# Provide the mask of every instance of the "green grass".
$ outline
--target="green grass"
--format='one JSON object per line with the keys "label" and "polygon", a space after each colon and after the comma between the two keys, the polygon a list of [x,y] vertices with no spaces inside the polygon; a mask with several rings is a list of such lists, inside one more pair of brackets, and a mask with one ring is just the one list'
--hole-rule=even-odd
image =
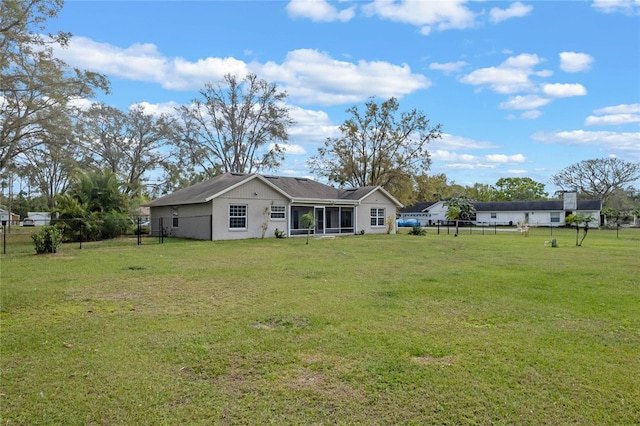
{"label": "green grass", "polygon": [[[640,230],[591,231],[582,247],[576,247],[574,230],[533,229],[528,238],[516,233],[464,232],[457,238],[441,229],[441,236],[431,229],[426,236],[370,235],[311,240],[307,246],[304,238],[209,242],[167,239],[163,245],[148,240],[140,247],[130,240],[64,245],[58,254],[36,256],[27,237],[11,236],[6,255],[0,256],[1,304],[0,424],[13,425],[59,424],[70,425],[105,424],[452,424],[640,424]],[[559,248],[545,247],[544,242],[556,237]]]}

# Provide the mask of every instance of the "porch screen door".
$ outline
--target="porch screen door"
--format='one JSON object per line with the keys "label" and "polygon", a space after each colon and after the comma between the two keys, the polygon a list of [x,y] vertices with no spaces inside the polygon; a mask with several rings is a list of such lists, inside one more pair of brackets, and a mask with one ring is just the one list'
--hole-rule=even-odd
{"label": "porch screen door", "polygon": [[316,223],[315,230],[315,234],[324,234],[324,207],[315,207],[315,211],[314,215]]}

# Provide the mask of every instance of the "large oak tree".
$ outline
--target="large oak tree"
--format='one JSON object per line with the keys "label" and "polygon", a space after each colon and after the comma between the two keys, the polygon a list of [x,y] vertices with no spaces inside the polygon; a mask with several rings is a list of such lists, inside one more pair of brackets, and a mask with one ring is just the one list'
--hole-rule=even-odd
{"label": "large oak tree", "polygon": [[415,109],[407,112],[399,112],[400,105],[394,97],[380,103],[371,98],[366,102],[364,112],[355,105],[346,111],[352,115],[340,126],[341,136],[327,139],[323,147],[319,148],[317,154],[309,160],[309,165],[313,172],[341,186],[347,185],[352,187],[369,186],[381,186],[390,190],[408,177],[428,171],[430,160],[427,150],[427,143],[441,137],[441,124],[432,126],[424,113]]}
{"label": "large oak tree", "polygon": [[563,169],[552,176],[552,182],[563,190],[578,192],[588,197],[597,198],[601,199],[605,207],[609,198],[616,189],[622,188],[626,185],[640,179],[640,163],[627,161],[616,158],[602,158],[596,159],[584,160]]}
{"label": "large oak tree", "polygon": [[68,114],[68,103],[74,99],[92,96],[95,89],[108,90],[108,81],[100,74],[72,68],[62,61],[54,57],[52,46],[56,45],[65,46],[71,36],[68,32],[43,37],[46,20],[56,17],[63,4],[62,0],[2,0],[0,4],[0,170],[4,169],[20,155],[46,142],[53,143],[60,142],[61,138],[49,138],[51,133],[47,128],[48,123],[60,121],[60,117]]}
{"label": "large oak tree", "polygon": [[175,139],[179,157],[190,162],[184,166],[194,169],[194,173],[203,173],[207,176],[213,176],[222,172],[250,173],[277,168],[284,157],[283,143],[288,140],[288,130],[294,123],[290,116],[285,101],[288,97],[287,93],[278,89],[277,85],[258,78],[255,74],[248,74],[243,78],[227,73],[222,81],[215,84],[209,83],[200,91],[200,97],[193,100],[191,105],[186,105],[178,108],[179,120]]}

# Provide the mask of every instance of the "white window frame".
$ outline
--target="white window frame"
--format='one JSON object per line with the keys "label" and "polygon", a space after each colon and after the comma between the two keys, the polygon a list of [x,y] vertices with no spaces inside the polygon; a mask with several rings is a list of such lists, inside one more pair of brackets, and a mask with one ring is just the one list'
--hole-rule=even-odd
{"label": "white window frame", "polygon": [[[229,230],[234,231],[246,231],[248,228],[248,208],[247,204],[230,204],[228,211],[228,224]],[[244,219],[244,226],[232,226],[232,220],[236,220],[239,219]],[[244,214],[238,214],[241,213],[242,209]]]}
{"label": "white window frame", "polygon": [[386,213],[385,208],[370,208],[370,227],[384,227],[386,220]]}
{"label": "white window frame", "polygon": [[497,212],[491,212],[490,215],[491,219],[497,219]]}
{"label": "white window frame", "polygon": [[561,220],[561,213],[559,212],[550,212],[550,223],[557,223],[559,224]]}
{"label": "white window frame", "polygon": [[270,208],[270,219],[274,221],[282,221],[286,220],[286,206],[282,205],[271,205]]}

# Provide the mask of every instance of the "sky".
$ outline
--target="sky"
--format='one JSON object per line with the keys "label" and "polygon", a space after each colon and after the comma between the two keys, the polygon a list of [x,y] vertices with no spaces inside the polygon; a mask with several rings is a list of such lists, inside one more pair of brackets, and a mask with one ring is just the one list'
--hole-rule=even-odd
{"label": "sky", "polygon": [[297,124],[290,129],[285,159],[280,168],[269,174],[313,177],[306,162],[328,138],[340,136],[338,127],[349,117],[345,110],[357,105],[362,112],[365,102],[373,96],[379,101],[397,97],[401,111],[420,110],[426,114],[432,125],[441,124],[443,136],[427,145],[432,161],[429,174],[445,173],[449,180],[461,185],[494,184],[502,177],[528,177],[544,184],[551,195],[557,188],[551,182],[551,176],[564,168],[587,159],[615,157],[627,161],[640,161],[640,0],[548,1],[381,0],[199,1],[66,1],[58,17],[49,22],[48,31],[68,31],[74,35],[68,47],[55,53],[71,66],[101,72],[111,80],[111,93],[97,99],[124,110],[139,103],[155,114],[173,111],[176,106],[190,103],[206,83],[218,83],[227,72],[241,76],[251,72],[287,91],[290,114]]}

